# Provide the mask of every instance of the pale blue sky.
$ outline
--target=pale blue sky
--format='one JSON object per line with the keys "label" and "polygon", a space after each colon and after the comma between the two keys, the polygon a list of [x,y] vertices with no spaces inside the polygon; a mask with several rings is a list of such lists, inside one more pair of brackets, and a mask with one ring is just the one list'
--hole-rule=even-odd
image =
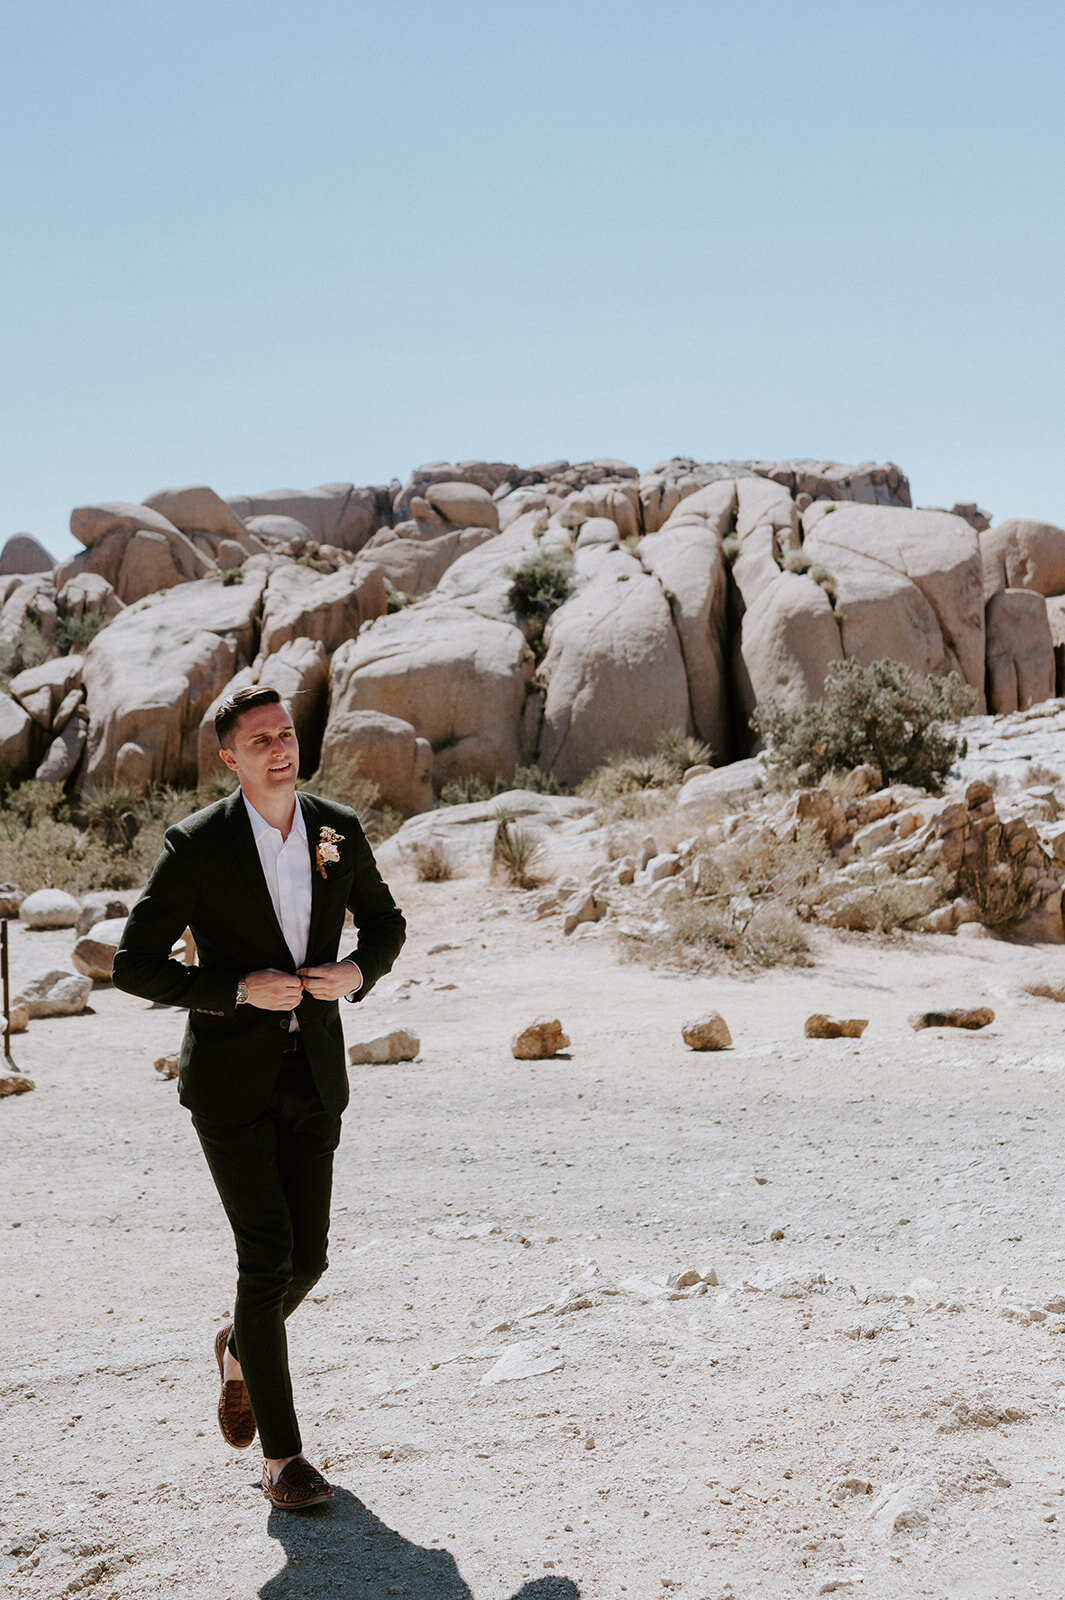
{"label": "pale blue sky", "polygon": [[239,0],[5,0],[0,10],[0,294],[0,538],[30,530],[58,556],[75,548],[66,526],[72,505],[204,481],[226,494],[331,481],[381,482],[427,459],[621,456],[644,468],[670,454],[896,460],[910,475],[917,504],[974,498],[994,512],[1065,522],[1062,73],[1065,9],[1055,3],[856,3],[539,0],[532,4]]}

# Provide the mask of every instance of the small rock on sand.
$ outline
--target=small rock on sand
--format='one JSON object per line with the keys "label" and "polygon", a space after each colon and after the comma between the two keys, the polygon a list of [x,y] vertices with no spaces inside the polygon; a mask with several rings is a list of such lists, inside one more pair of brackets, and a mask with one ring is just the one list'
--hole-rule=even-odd
{"label": "small rock on sand", "polygon": [[51,970],[26,984],[21,993],[15,997],[15,1005],[25,1006],[30,1018],[79,1014],[83,1011],[92,991],[92,978],[59,970]]}
{"label": "small rock on sand", "polygon": [[698,1051],[712,1051],[731,1047],[732,1039],[728,1026],[719,1012],[712,1011],[699,1018],[686,1021],[682,1026],[682,1037],[689,1048]]}
{"label": "small rock on sand", "polygon": [[415,1060],[420,1050],[420,1038],[409,1030],[400,1029],[367,1041],[358,1042],[349,1046],[348,1051],[349,1062],[353,1065],[373,1065]]}
{"label": "small rock on sand", "polygon": [[0,1097],[17,1095],[34,1089],[35,1085],[31,1079],[15,1074],[2,1074],[0,1078]]}
{"label": "small rock on sand", "polygon": [[995,1020],[995,1012],[990,1007],[977,1007],[975,1008],[959,1008],[943,1011],[930,1011],[911,1014],[907,1019],[912,1029],[917,1030],[933,1027],[949,1027],[976,1030],[984,1028]]}
{"label": "small rock on sand", "polygon": [[25,898],[23,893],[16,885],[3,882],[0,886],[0,920],[18,917],[20,905]]}
{"label": "small rock on sand", "polygon": [[179,1057],[177,1052],[159,1057],[154,1063],[155,1070],[163,1079],[168,1080],[177,1079],[179,1067]]}
{"label": "small rock on sand", "polygon": [[44,888],[27,895],[19,906],[18,915],[21,922],[31,928],[70,928],[76,925],[81,908],[77,899],[63,890]]}
{"label": "small rock on sand", "polygon": [[532,1341],[523,1341],[506,1348],[496,1362],[480,1380],[483,1385],[545,1375],[562,1369],[566,1363],[560,1352],[544,1351]]}
{"label": "small rock on sand", "polygon": [[511,1043],[511,1052],[515,1059],[545,1059],[553,1056],[570,1045],[571,1041],[564,1032],[559,1019],[538,1018],[515,1036]]}
{"label": "small rock on sand", "polygon": [[833,1019],[824,1014],[815,1013],[807,1018],[804,1031],[806,1038],[830,1039],[839,1038],[860,1038],[868,1025],[868,1019],[849,1018],[845,1019]]}
{"label": "small rock on sand", "polygon": [[123,908],[123,915],[99,921],[92,925],[91,931],[77,940],[72,953],[72,962],[78,972],[96,981],[110,981],[114,958],[128,919]]}

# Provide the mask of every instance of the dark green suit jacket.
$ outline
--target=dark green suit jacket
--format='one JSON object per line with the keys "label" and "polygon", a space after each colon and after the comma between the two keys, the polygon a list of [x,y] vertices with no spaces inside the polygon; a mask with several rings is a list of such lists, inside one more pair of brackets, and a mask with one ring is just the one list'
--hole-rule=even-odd
{"label": "dark green suit jacket", "polygon": [[[196,1116],[248,1121],[265,1107],[276,1081],[291,1017],[236,1003],[237,981],[248,972],[270,968],[293,973],[294,964],[272,904],[240,789],[233,795],[198,812],[167,831],[164,850],[128,920],[112,971],[116,987],[156,1002],[190,1009],[180,1055],[179,1098]],[[405,939],[405,922],[379,872],[355,811],[300,791],[297,798],[305,818],[312,869],[312,903],[306,966],[337,961],[346,909],[352,912],[359,940],[350,954],[363,973],[360,1001],[393,965]],[[296,1012],[313,1077],[327,1111],[339,1116],[348,1100],[348,1089],[339,1004],[304,996]],[[337,862],[326,864],[324,879],[314,862],[323,825],[343,835]],[[197,943],[198,965],[190,968],[169,954],[187,926]]]}

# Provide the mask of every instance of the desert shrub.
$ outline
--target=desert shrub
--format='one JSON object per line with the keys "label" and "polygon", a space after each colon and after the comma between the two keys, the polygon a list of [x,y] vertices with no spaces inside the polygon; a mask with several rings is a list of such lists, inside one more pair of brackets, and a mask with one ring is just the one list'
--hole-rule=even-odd
{"label": "desert shrub", "polygon": [[543,842],[534,830],[517,825],[511,817],[502,815],[497,826],[493,848],[493,866],[503,873],[512,886],[525,889],[537,886],[543,879],[533,870],[543,855]]}
{"label": "desert shrub", "polygon": [[79,653],[84,652],[92,641],[107,623],[109,619],[102,611],[84,613],[80,616],[61,616],[58,621],[56,632],[56,642],[61,654]]}
{"label": "desert shrub", "polygon": [[946,904],[954,895],[954,883],[948,870],[939,866],[929,875],[914,879],[876,872],[871,864],[868,871],[837,882],[822,904],[831,905],[833,900],[846,902],[849,926],[855,931],[887,934],[911,927],[932,911]]}
{"label": "desert shrub", "polygon": [[575,592],[574,562],[566,552],[555,549],[538,549],[516,566],[504,569],[504,576],[510,580],[506,601],[523,630],[536,659],[541,659],[543,654],[543,634],[548,618]]}
{"label": "desert shrub", "polygon": [[643,791],[673,789],[691,766],[708,764],[712,757],[711,747],[675,728],[666,731],[659,738],[653,751],[645,755],[635,755],[627,751],[612,752],[601,765],[578,785],[576,793],[598,807],[617,812],[617,802]]}
{"label": "desert shrub", "polygon": [[10,788],[4,794],[2,801],[2,814],[6,814],[6,819],[25,828],[33,827],[43,818],[48,817],[60,821],[69,821],[69,813],[64,785],[41,782],[33,778]]}
{"label": "desert shrub", "polygon": [[558,795],[564,793],[553,774],[544,772],[536,765],[516,767],[510,780],[497,775],[490,785],[478,776],[472,776],[451,780],[442,786],[439,798],[441,804],[446,806],[486,801],[510,790],[518,789],[549,795]]}
{"label": "desert shrub", "polygon": [[28,619],[13,633],[0,636],[0,690],[6,691],[12,679],[24,670],[39,665],[48,658],[49,647],[37,623]]}
{"label": "desert shrub", "polygon": [[830,570],[820,565],[814,565],[809,568],[809,576],[827,595],[832,602],[836,597],[835,577]]}
{"label": "desert shrub", "polygon": [[386,613],[390,615],[397,613],[410,605],[415,597],[406,592],[392,588],[388,590],[386,597]]}
{"label": "desert shrub", "polygon": [[1031,909],[1032,897],[1029,885],[1025,880],[1025,852],[1010,854],[1009,843],[999,826],[983,830],[974,830],[967,847],[967,852],[958,876],[959,889],[976,905],[981,922],[988,928],[1006,928],[1018,922]]}
{"label": "desert shrub", "polygon": [[805,550],[800,547],[789,549],[785,554],[782,565],[785,571],[795,574],[802,574],[809,570],[811,563],[811,559]]}
{"label": "desert shrub", "polygon": [[445,848],[439,841],[430,840],[413,844],[409,849],[409,854],[419,880],[423,882],[440,882],[450,880],[455,874],[452,862]]}
{"label": "desert shrub", "polygon": [[944,729],[944,724],[956,724],[974,708],[975,691],[956,676],[923,678],[901,663],[885,658],[865,666],[854,660],[836,661],[828,667],[822,699],[789,709],[770,699],[758,705],[751,721],[766,743],[770,767],[791,772],[801,785],[816,784],[829,772],[842,772],[866,763],[879,769],[884,783],[903,782],[938,791],[957,755],[965,753],[965,742]]}
{"label": "desert shrub", "polygon": [[108,845],[118,845],[128,850],[141,828],[145,803],[140,791],[128,785],[88,785],[81,794],[77,808],[79,818]]}
{"label": "desert shrub", "polygon": [[220,581],[223,586],[232,586],[242,584],[244,580],[242,566],[235,566],[222,571]]}
{"label": "desert shrub", "polygon": [[765,827],[695,857],[693,876],[682,895],[666,903],[659,921],[648,931],[624,936],[626,954],[655,962],[666,961],[696,969],[712,964],[723,955],[741,965],[765,967],[783,963],[802,964],[810,947],[803,923],[804,892],[816,880],[829,852],[822,832],[812,823],[802,823],[793,839],[781,838]]}

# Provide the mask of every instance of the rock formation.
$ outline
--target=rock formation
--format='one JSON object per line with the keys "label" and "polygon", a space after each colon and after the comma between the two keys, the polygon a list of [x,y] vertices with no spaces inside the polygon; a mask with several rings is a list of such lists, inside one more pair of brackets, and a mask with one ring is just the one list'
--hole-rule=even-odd
{"label": "rock formation", "polygon": [[[1065,665],[1065,530],[1015,518],[995,525],[974,505],[915,511],[906,478],[894,464],[782,461],[701,462],[676,457],[644,472],[622,461],[429,463],[384,486],[335,485],[222,497],[206,485],[159,490],[139,505],[117,502],[77,507],[70,526],[85,550],[52,568],[44,547],[19,534],[0,553],[0,647],[14,663],[0,706],[0,781],[192,784],[216,771],[211,720],[219,695],[243,682],[275,683],[295,707],[307,774],[320,759],[336,773],[356,754],[389,803],[410,814],[427,808],[443,784],[457,778],[508,779],[517,764],[536,764],[570,786],[621,746],[644,754],[669,727],[705,741],[717,766],[750,753],[749,712],[769,694],[793,703],[817,696],[831,661],[892,656],[926,673],[959,673],[993,713],[1022,710],[1061,689]],[[515,572],[544,556],[562,560],[571,578],[534,627],[510,606]],[[35,660],[18,655],[27,635],[41,640]]]}

